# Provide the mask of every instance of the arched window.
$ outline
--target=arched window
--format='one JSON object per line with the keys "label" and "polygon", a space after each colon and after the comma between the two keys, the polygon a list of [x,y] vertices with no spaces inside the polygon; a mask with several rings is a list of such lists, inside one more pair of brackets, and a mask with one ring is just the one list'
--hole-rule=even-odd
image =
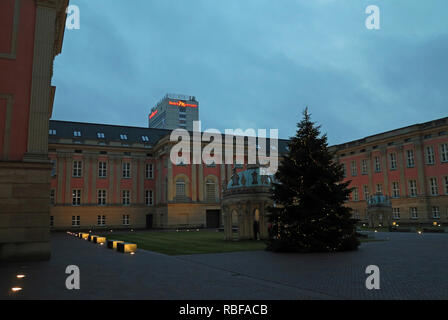
{"label": "arched window", "polygon": [[212,179],[208,179],[206,182],[206,198],[208,202],[216,202],[216,184]]}
{"label": "arched window", "polygon": [[176,180],[176,197],[179,198],[184,198],[186,196],[185,185],[185,180],[182,178],[180,178]]}

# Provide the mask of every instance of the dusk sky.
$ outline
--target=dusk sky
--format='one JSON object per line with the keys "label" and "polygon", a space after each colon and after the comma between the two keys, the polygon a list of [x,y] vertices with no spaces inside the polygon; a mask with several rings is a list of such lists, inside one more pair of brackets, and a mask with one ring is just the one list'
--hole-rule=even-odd
{"label": "dusk sky", "polygon": [[[303,109],[308,105],[313,118],[328,135],[330,144],[337,144],[400,127],[448,116],[448,1],[444,0],[293,0],[131,0],[71,0],[70,4],[79,6],[81,17],[79,30],[66,30],[62,53],[56,58],[53,81],[57,88],[52,119],[147,127],[149,110],[167,93],[195,95],[200,104],[199,115],[204,129],[249,128],[278,128],[280,138],[288,138],[294,134]],[[380,30],[368,30],[365,25],[367,5],[377,5],[380,9]]]}

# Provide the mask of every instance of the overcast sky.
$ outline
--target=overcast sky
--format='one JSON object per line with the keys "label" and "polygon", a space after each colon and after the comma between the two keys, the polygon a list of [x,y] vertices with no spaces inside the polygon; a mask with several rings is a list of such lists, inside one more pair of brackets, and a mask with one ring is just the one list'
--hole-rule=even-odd
{"label": "overcast sky", "polygon": [[[57,87],[52,119],[147,127],[149,110],[167,93],[195,95],[200,103],[199,115],[204,129],[247,128],[278,128],[280,138],[293,136],[305,105],[309,107],[312,117],[328,135],[330,144],[337,144],[400,127],[448,116],[448,1],[442,0],[208,0],[71,0],[70,4],[79,6],[81,17],[80,30],[66,30],[62,54],[56,57],[53,82]],[[373,4],[380,8],[380,30],[369,30],[365,27],[366,7]]]}

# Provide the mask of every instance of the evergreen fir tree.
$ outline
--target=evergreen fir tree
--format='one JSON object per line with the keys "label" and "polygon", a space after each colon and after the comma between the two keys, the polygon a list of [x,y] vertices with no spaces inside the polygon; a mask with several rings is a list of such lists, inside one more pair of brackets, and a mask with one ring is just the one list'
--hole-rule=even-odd
{"label": "evergreen fir tree", "polygon": [[328,150],[327,136],[320,133],[320,126],[316,126],[311,120],[308,109],[305,109],[303,119],[299,122],[296,136],[292,138],[289,144],[289,152],[284,157],[275,176],[276,180],[273,184],[272,195],[275,205],[270,208],[271,235],[268,246],[268,250],[283,252],[324,252],[352,250],[356,250],[359,244],[356,233],[355,220],[351,218],[351,209],[343,205],[351,191],[348,187],[350,182],[343,183],[343,170],[341,165],[334,161],[333,154]]}

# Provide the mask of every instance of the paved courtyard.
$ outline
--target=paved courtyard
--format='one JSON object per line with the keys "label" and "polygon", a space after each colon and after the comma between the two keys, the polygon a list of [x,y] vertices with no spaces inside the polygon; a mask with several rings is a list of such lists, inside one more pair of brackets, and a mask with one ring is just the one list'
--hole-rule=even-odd
{"label": "paved courtyard", "polygon": [[[448,299],[448,234],[375,233],[376,238],[390,240],[363,243],[358,251],[332,254],[278,254],[260,251],[182,256],[171,256],[140,250],[134,255],[122,254],[65,234],[53,234],[52,239],[53,256],[49,262],[0,264],[0,298],[7,299],[256,299]],[[81,289],[69,291],[65,287],[65,268],[69,265],[78,265],[81,273]],[[378,265],[381,273],[381,288],[377,290],[366,290],[365,285],[367,265]],[[11,293],[10,288],[17,284],[24,288],[21,292]],[[19,280],[14,277],[19,273],[25,273],[27,278]]]}

